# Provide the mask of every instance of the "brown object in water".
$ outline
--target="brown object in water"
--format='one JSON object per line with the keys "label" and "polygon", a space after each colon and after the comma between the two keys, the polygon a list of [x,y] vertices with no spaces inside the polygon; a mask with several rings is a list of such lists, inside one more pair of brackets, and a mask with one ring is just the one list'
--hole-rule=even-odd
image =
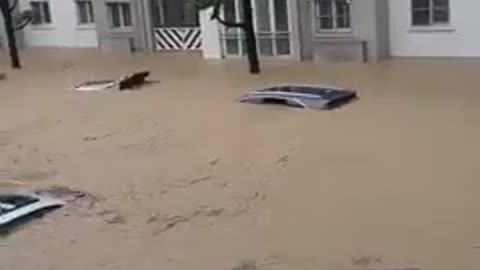
{"label": "brown object in water", "polygon": [[150,76],[150,71],[141,71],[139,72],[131,73],[123,76],[120,80],[119,83],[119,90],[121,91],[127,89],[131,89],[135,87],[143,85],[145,82],[146,77]]}
{"label": "brown object in water", "polygon": [[6,74],[2,73],[0,73],[0,80],[2,80],[6,79]]}

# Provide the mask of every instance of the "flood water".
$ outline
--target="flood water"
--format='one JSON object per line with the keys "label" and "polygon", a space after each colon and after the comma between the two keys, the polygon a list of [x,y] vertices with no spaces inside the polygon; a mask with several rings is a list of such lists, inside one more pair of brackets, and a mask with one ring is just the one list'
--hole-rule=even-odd
{"label": "flood water", "polygon": [[[44,50],[31,52],[23,56],[24,70],[8,71],[6,57],[0,58],[0,70],[8,73],[7,79],[0,82],[0,191],[63,185],[94,194],[100,199],[93,207],[69,206],[27,224],[0,240],[0,270],[164,269],[273,270],[414,270],[477,270],[480,266],[480,192],[480,90],[480,60],[424,59],[397,59],[375,64],[319,64],[282,61],[264,61],[262,75],[250,76],[243,61],[204,61],[192,54],[119,56],[103,55],[91,51]],[[278,84],[319,84],[339,85],[357,91],[360,99],[334,111],[308,111],[280,106],[239,104],[232,102],[243,93],[256,88]],[[149,69],[155,82],[138,91],[81,93],[68,90],[84,80],[121,77],[122,73],[139,69]],[[107,217],[112,213],[120,219]]]}

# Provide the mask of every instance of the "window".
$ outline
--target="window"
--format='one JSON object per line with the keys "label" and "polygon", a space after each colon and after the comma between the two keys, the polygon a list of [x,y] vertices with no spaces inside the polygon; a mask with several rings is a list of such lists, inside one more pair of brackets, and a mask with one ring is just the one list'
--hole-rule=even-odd
{"label": "window", "polygon": [[93,24],[94,22],[94,18],[93,5],[91,0],[76,0],[78,22],[78,24]]}
{"label": "window", "polygon": [[32,12],[32,25],[37,25],[50,24],[51,22],[51,17],[49,3],[48,1],[31,1],[30,4]]}
{"label": "window", "polygon": [[350,0],[315,0],[315,25],[317,32],[333,30],[344,29],[348,29],[351,27],[350,16]]}
{"label": "window", "polygon": [[[259,0],[252,2],[254,10],[254,26],[256,33],[258,53],[262,56],[290,56],[292,52],[291,47],[291,39],[289,15],[288,4],[288,0]],[[242,31],[237,28],[223,28],[222,35],[222,41],[224,48],[225,55],[230,56],[241,56],[246,54],[246,48],[245,37]],[[234,22],[243,21],[243,0],[225,1],[223,8],[223,12],[225,20]]]}
{"label": "window", "polygon": [[199,16],[198,11],[195,5],[192,5],[193,1],[191,0],[151,0],[152,19],[154,27],[194,27],[199,26]]}
{"label": "window", "polygon": [[132,26],[132,21],[131,8],[129,3],[125,2],[113,2],[111,3],[107,3],[108,17],[109,17],[110,25],[111,28],[127,28]]}
{"label": "window", "polygon": [[412,26],[426,26],[440,24],[445,24],[449,23],[450,17],[449,4],[449,0],[411,0],[412,16]]}

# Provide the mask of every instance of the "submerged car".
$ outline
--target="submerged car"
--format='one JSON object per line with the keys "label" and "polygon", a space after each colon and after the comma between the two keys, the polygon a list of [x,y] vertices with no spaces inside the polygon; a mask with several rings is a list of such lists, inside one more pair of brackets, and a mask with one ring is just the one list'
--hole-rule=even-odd
{"label": "submerged car", "polygon": [[355,91],[348,90],[340,88],[327,86],[278,86],[254,91],[248,93],[237,100],[239,102],[258,104],[280,104],[308,109],[313,109],[324,110],[333,109],[352,101],[356,99],[357,95]]}

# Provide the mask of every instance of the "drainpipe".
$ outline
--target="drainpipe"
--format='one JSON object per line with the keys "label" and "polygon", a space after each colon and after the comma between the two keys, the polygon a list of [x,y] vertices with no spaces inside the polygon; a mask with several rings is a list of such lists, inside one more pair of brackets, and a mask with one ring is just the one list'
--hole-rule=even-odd
{"label": "drainpipe", "polygon": [[152,52],[153,52],[153,30],[151,22],[151,15],[150,6],[148,2],[148,0],[139,0],[139,8],[140,12],[142,15],[142,28],[143,40],[145,48],[145,51]]}

